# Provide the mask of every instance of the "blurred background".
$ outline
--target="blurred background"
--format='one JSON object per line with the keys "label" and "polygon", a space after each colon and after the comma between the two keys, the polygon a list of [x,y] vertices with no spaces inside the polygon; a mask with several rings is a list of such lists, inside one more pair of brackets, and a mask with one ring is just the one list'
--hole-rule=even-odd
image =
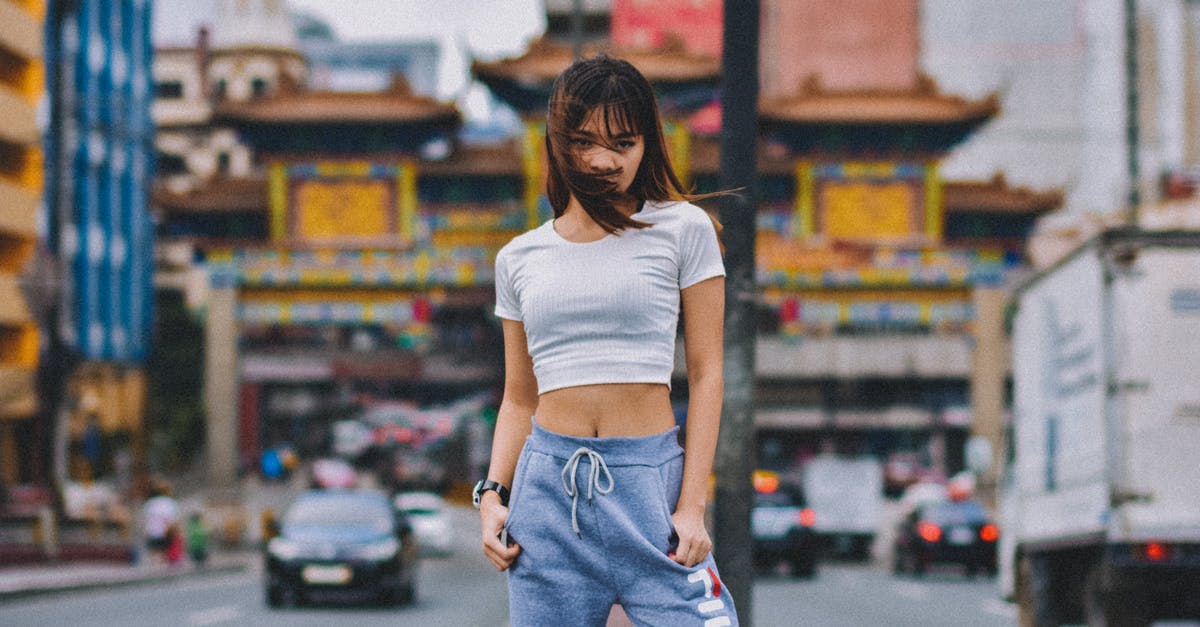
{"label": "blurred background", "polygon": [[[503,374],[500,327],[493,315],[493,256],[510,238],[551,218],[544,194],[545,105],[553,78],[575,58],[605,51],[632,61],[658,91],[674,167],[698,193],[720,189],[723,18],[734,0],[410,0],[0,0],[0,473],[0,564],[137,558],[140,508],[155,482],[168,482],[185,505],[202,509],[226,549],[253,547],[264,538],[257,522],[311,482],[313,462],[339,457],[370,483],[391,492],[430,491],[461,507],[486,469]],[[754,282],[753,462],[760,494],[786,489],[814,535],[816,559],[891,566],[904,519],[924,500],[977,502],[995,532],[1004,477],[1016,463],[1014,404],[1020,381],[1045,372],[1012,358],[1019,290],[1113,228],[1182,235],[1200,230],[1200,3],[1188,0],[763,0],[744,5],[759,15],[758,77]],[[1191,383],[1168,412],[1180,418],[1176,441],[1200,444],[1200,396]],[[1004,625],[1016,618],[1012,582],[978,588],[982,613]],[[1177,313],[1193,323],[1200,263],[1175,267]],[[680,351],[671,394],[686,429],[687,381]],[[1105,503],[1087,533],[1106,527],[1119,503]],[[967,570],[996,573],[995,547]],[[772,540],[765,514],[755,513],[755,538]],[[1199,336],[1182,334],[1177,349],[1194,356]],[[774,561],[761,554],[762,578],[780,575]],[[803,562],[781,558],[783,573],[807,571]],[[1189,545],[1200,544],[1200,523],[1190,520]],[[1071,447],[1066,435],[1034,447]],[[1200,376],[1193,360],[1179,359],[1176,367]],[[1200,478],[1180,480],[1200,499]]]}

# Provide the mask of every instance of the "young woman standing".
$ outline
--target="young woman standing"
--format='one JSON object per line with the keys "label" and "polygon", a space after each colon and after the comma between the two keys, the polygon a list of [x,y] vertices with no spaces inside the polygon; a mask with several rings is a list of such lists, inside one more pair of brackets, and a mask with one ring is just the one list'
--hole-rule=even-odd
{"label": "young woman standing", "polygon": [[[508,571],[511,624],[517,627],[536,625],[603,625],[614,602],[638,625],[737,625],[733,601],[722,585],[711,555],[712,543],[704,522],[708,480],[716,447],[722,400],[724,269],[715,221],[690,202],[668,161],[657,104],[650,84],[630,63],[603,55],[574,63],[554,81],[547,118],[548,194],[555,218],[509,242],[496,259],[496,314],[502,319],[505,353],[505,386],[495,431],[488,478],[475,487],[481,515],[483,552],[499,571]],[[681,448],[669,395],[678,319],[682,310],[689,396],[685,440]]]}

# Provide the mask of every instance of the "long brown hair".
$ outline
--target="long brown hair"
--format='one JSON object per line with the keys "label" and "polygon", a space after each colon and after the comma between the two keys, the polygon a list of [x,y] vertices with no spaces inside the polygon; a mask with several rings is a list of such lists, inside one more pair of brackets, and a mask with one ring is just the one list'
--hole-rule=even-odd
{"label": "long brown hair", "polygon": [[[547,195],[555,217],[561,217],[573,195],[591,218],[607,232],[612,233],[628,228],[645,228],[651,224],[632,219],[620,212],[613,204],[622,196],[606,172],[596,173],[583,166],[571,143],[590,116],[597,116],[603,135],[600,142],[626,134],[642,135],[644,143],[644,151],[638,171],[627,193],[641,201],[693,200],[721,194],[694,195],[686,189],[672,168],[666,147],[658,105],[651,84],[631,63],[603,54],[575,62],[557,77],[552,87],[547,116],[546,146],[548,162]],[[719,232],[721,227],[714,218],[714,224]]]}

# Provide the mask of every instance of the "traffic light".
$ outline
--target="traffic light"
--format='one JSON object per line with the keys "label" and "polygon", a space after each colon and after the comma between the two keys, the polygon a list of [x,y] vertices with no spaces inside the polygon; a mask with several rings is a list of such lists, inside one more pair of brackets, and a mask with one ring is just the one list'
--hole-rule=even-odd
{"label": "traffic light", "polygon": [[0,419],[29,417],[37,410],[34,380],[38,357],[38,328],[21,288],[21,277],[35,251],[43,182],[43,161],[36,110],[44,88],[43,44],[44,0],[0,0]]}

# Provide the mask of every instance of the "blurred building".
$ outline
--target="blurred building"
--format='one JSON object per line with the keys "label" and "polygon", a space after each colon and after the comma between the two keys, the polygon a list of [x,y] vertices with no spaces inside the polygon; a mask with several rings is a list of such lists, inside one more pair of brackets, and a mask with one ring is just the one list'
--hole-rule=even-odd
{"label": "blurred building", "polygon": [[[980,306],[995,308],[997,299],[984,297],[1022,267],[1024,243],[1037,217],[1061,205],[1061,194],[1010,187],[1001,173],[976,181],[943,181],[939,164],[961,142],[1000,113],[996,95],[970,100],[945,93],[919,70],[918,2],[863,2],[848,9],[842,3],[767,1],[762,3],[761,82],[757,268],[760,293],[755,402],[760,466],[793,469],[815,453],[871,454],[917,470],[946,475],[963,468],[963,444],[976,423],[972,387],[987,357],[976,350]],[[719,110],[707,105],[716,75],[705,62],[719,61],[722,2],[681,2],[669,12],[631,0],[611,2],[611,41],[584,41],[584,55],[603,47],[630,60],[646,74],[662,98],[674,162],[701,192],[717,189]],[[521,57],[473,65],[474,74],[526,117],[527,137],[540,138],[550,82],[572,60],[573,34],[548,20],[552,28]],[[989,421],[999,430],[1000,411],[986,405]],[[676,391],[687,389],[680,359]]]}
{"label": "blurred building", "polygon": [[30,264],[37,246],[43,190],[43,155],[36,111],[44,90],[43,22],[45,17],[44,2],[0,1],[0,91],[0,485],[9,486],[39,478],[35,451],[40,450],[37,424],[34,420],[39,408],[36,378],[39,359],[39,321],[29,300],[42,296],[30,293],[27,277],[33,272]]}
{"label": "blurred building", "polygon": [[[219,8],[211,30],[212,48],[201,58],[205,40],[189,52],[166,50],[180,58],[204,103],[206,123],[182,125],[199,136],[228,128],[246,152],[246,168],[188,173],[190,184],[178,185],[164,175],[155,198],[161,238],[158,275],[160,287],[185,291],[193,311],[205,314],[205,361],[210,477],[218,484],[227,483],[239,469],[251,466],[264,448],[288,443],[305,453],[324,451],[329,425],[368,399],[441,401],[494,388],[498,381],[498,330],[489,318],[491,261],[498,247],[525,228],[528,218],[519,198],[523,173],[518,144],[464,145],[456,138],[462,121],[458,109],[414,90],[406,75],[430,81],[437,61],[425,44],[354,46],[294,44],[272,48],[275,58],[299,64],[285,72],[262,71],[259,93],[238,98],[230,80],[225,91],[211,91],[223,77],[206,59],[219,51],[236,67],[247,67],[246,56],[262,52],[258,44],[219,50],[226,21],[271,14],[272,2],[253,2]],[[338,77],[383,76],[388,80],[381,88],[347,90]],[[157,81],[168,81],[175,67],[163,62]],[[265,19],[259,30],[292,26]],[[163,124],[159,148],[174,126]],[[181,102],[163,102],[162,114]],[[266,37],[279,45],[284,35]]]}
{"label": "blurred building", "polygon": [[73,3],[49,3],[46,29],[47,79],[50,108],[46,161],[47,241],[60,266],[60,285],[50,345],[53,368],[46,374],[56,395],[47,399],[46,420],[55,420],[66,450],[57,449],[60,479],[83,479],[114,472],[114,456],[140,453],[144,422],[145,362],[149,354],[153,314],[151,294],[153,233],[148,210],[149,181],[153,175],[153,126],[150,116],[151,96],[150,4],[133,0],[91,0]]}
{"label": "blurred building", "polygon": [[[1165,177],[1200,165],[1200,127],[1195,88],[1200,71],[1196,42],[1200,31],[1200,6],[1189,0],[1140,0],[1129,4],[1118,0],[1045,2],[1027,0],[999,3],[984,0],[922,0],[920,16],[922,67],[945,88],[971,98],[997,92],[1004,101],[1004,113],[948,157],[943,167],[948,176],[977,179],[1002,170],[1015,185],[1064,190],[1064,208],[1070,212],[1107,214],[1129,210],[1131,176],[1128,137],[1130,90],[1128,69],[1132,60],[1135,66],[1138,189],[1141,202],[1152,202],[1163,196],[1160,183]],[[1126,21],[1133,19],[1136,45],[1131,60]]]}
{"label": "blurred building", "polygon": [[[207,315],[209,456],[216,481],[227,479],[265,446],[319,432],[362,397],[441,400],[481,389],[499,390],[502,374],[498,326],[491,315],[493,254],[510,237],[550,217],[544,197],[544,109],[552,79],[580,53],[606,49],[631,60],[650,78],[660,96],[674,164],[702,192],[716,189],[721,2],[679,1],[680,20],[663,20],[658,7],[631,0],[586,3],[582,22],[574,19],[572,2],[546,2],[548,31],[521,56],[472,64],[473,75],[523,117],[519,137],[489,145],[463,143],[456,110],[421,95],[404,80],[370,92],[315,88],[311,68],[263,75],[258,97],[212,94],[215,73],[196,69],[196,49],[178,52],[202,79],[210,123],[196,130],[229,129],[245,148],[247,169],[210,172],[178,187],[165,175],[155,200],[160,219],[160,282],[186,290]],[[784,468],[823,450],[891,456],[945,474],[962,468],[962,444],[979,420],[971,390],[980,364],[979,320],[996,305],[984,295],[1022,267],[1024,243],[1037,217],[1059,206],[1061,193],[1010,186],[1002,173],[965,181],[944,181],[939,166],[958,144],[999,115],[998,99],[987,95],[971,99],[945,93],[919,70],[917,2],[857,3],[853,12],[831,3],[764,2],[758,253],[760,296],[756,404],[760,462]],[[686,382],[680,361],[674,400],[685,407]],[[308,62],[298,45],[276,57]],[[221,20],[213,24],[212,47],[220,40]],[[249,3],[250,15],[272,3]]]}

